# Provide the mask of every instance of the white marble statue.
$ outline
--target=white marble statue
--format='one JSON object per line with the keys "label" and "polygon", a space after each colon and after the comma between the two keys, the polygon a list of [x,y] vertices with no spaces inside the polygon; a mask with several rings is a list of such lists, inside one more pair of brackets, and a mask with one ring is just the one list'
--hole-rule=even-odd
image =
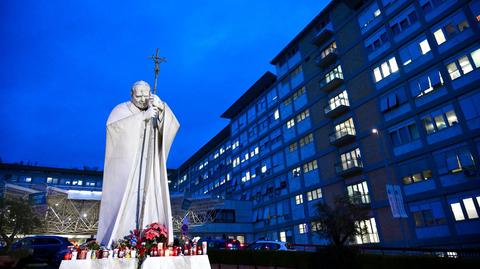
{"label": "white marble statue", "polygon": [[[169,230],[168,241],[173,242],[173,231],[166,163],[170,148],[179,127],[177,119],[166,103],[161,101],[157,96],[150,93],[150,87],[145,81],[138,81],[133,84],[131,91],[131,100],[117,105],[110,114],[107,123],[107,135],[102,195],[97,240],[106,246],[110,246],[113,240],[121,239],[135,228],[143,228],[150,223],[157,222],[164,224]],[[157,122],[156,127],[153,121]]]}

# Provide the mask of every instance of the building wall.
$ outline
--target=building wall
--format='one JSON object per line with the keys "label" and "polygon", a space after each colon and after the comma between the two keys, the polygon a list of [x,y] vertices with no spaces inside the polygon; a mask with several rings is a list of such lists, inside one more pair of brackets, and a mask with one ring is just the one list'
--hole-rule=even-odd
{"label": "building wall", "polygon": [[[232,119],[229,151],[231,180],[225,184],[225,194],[228,198],[253,201],[253,230],[255,238],[285,239],[297,243],[326,243],[311,231],[311,223],[315,217],[314,205],[318,202],[331,203],[337,195],[349,195],[349,189],[362,187],[364,194],[362,202],[370,209],[369,227],[372,232],[371,239],[363,242],[388,246],[478,246],[480,229],[480,185],[479,180],[480,112],[476,106],[480,101],[480,52],[479,1],[442,1],[374,0],[353,9],[347,4],[359,1],[334,1],[301,32],[274,60],[277,70],[277,81]],[[387,193],[387,186],[397,187],[402,200],[396,204],[405,210],[394,217]],[[317,199],[308,200],[319,187]]]}

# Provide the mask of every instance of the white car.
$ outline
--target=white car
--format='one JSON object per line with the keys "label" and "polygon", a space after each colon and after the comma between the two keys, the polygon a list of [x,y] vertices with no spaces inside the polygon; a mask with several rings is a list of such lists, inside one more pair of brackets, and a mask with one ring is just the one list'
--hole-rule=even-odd
{"label": "white car", "polygon": [[256,250],[264,250],[285,251],[291,251],[295,249],[288,244],[289,243],[278,241],[273,241],[261,240],[253,243],[248,246],[247,249]]}

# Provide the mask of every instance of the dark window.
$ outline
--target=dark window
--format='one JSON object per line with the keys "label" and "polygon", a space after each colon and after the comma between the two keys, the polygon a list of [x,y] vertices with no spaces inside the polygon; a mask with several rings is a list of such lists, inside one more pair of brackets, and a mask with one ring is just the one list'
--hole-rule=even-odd
{"label": "dark window", "polygon": [[386,33],[382,33],[380,37],[381,41],[384,43],[388,41],[388,37]]}
{"label": "dark window", "polygon": [[423,11],[426,12],[430,11],[432,8],[432,6],[430,2],[426,2],[422,7]]}
{"label": "dark window", "polygon": [[403,31],[404,30],[409,26],[409,23],[407,19],[402,20],[400,23],[400,25]]}
{"label": "dark window", "polygon": [[265,245],[264,243],[264,248],[262,249],[269,250],[276,250],[280,248],[279,244],[273,243],[266,243]]}
{"label": "dark window", "polygon": [[411,12],[408,16],[409,20],[410,20],[410,24],[412,24],[417,21],[418,17],[417,19],[417,14],[415,12]]}
{"label": "dark window", "polygon": [[391,26],[391,29],[394,34],[399,34],[400,32],[400,28],[398,24],[394,24],[396,25]]}
{"label": "dark window", "polygon": [[448,36],[451,36],[455,34],[456,33],[456,29],[454,25],[450,24],[447,24],[445,27],[446,32]]}

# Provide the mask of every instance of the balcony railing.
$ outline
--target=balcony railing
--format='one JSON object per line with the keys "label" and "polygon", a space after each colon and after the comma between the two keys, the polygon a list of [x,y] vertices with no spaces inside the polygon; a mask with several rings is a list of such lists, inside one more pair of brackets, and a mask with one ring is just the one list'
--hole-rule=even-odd
{"label": "balcony railing", "polygon": [[357,158],[358,159],[353,159],[339,162],[335,165],[336,173],[341,176],[351,176],[349,175],[355,174],[362,171],[363,169],[363,165],[361,159]]}
{"label": "balcony railing", "polygon": [[315,59],[316,66],[323,67],[327,66],[331,64],[336,60],[338,55],[337,53],[337,49],[335,48],[329,48],[329,49],[322,51]]}
{"label": "balcony railing", "polygon": [[343,145],[349,142],[354,140],[356,133],[354,127],[345,127],[336,131],[329,135],[331,145],[332,144],[338,146]]}
{"label": "balcony railing", "polygon": [[349,197],[352,203],[360,205],[366,205],[370,204],[370,198],[368,193],[355,192],[351,195],[349,195]]}
{"label": "balcony railing", "polygon": [[344,113],[349,110],[350,106],[348,100],[348,98],[341,98],[336,101],[337,102],[327,104],[324,108],[324,112],[326,117],[334,118]]}
{"label": "balcony railing", "polygon": [[312,41],[312,43],[318,46],[320,45],[329,39],[333,34],[333,28],[330,22],[329,24],[328,24],[317,32]]}
{"label": "balcony railing", "polygon": [[330,92],[331,91],[339,86],[343,83],[343,73],[339,72],[336,72],[332,74],[329,73],[327,78],[326,76],[320,83],[320,90],[326,93]]}

